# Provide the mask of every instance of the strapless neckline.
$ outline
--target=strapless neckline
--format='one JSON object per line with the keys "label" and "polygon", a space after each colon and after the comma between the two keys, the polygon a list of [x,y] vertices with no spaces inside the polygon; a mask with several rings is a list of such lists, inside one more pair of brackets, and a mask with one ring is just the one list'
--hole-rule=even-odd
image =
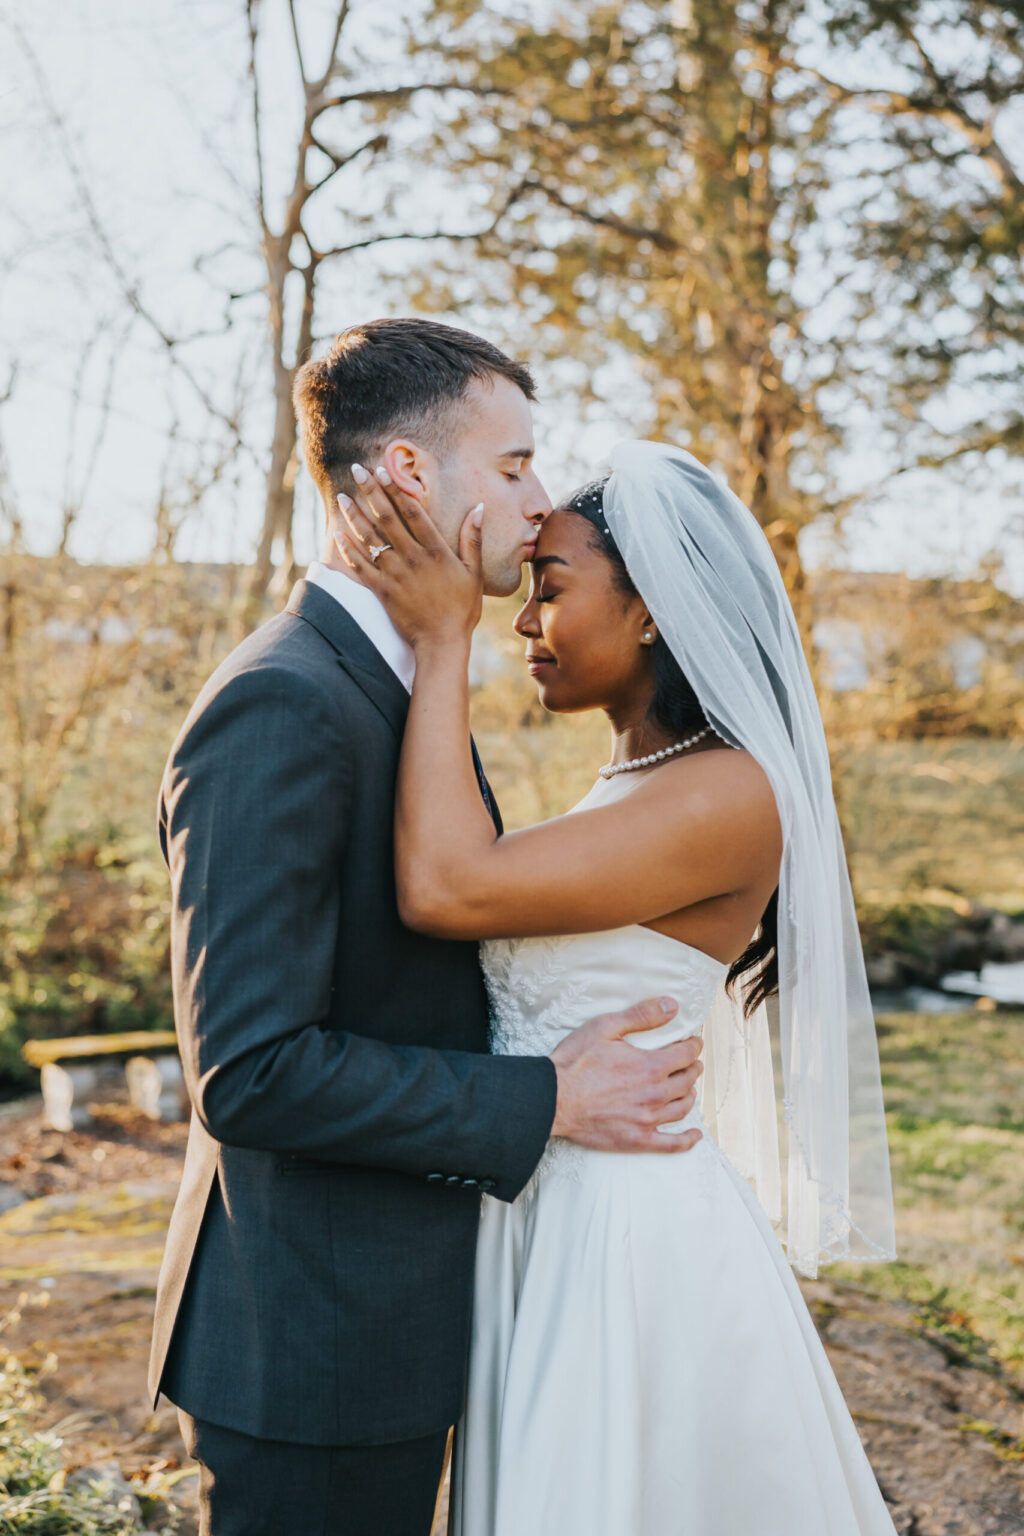
{"label": "strapless neckline", "polygon": [[627,931],[631,929],[636,929],[643,933],[648,934],[686,951],[691,955],[706,962],[721,971],[727,973],[731,966],[731,962],[721,962],[707,952],[691,944],[643,924],[623,925],[622,929],[608,930],[612,932]]}
{"label": "strapless neckline", "polygon": [[568,1032],[592,1017],[628,1009],[644,998],[671,997],[677,1002],[677,1015],[631,1042],[646,1049],[699,1032],[727,978],[728,966],[698,948],[638,923],[607,930],[573,934],[492,939],[481,943],[481,963],[491,1005],[491,1048],[497,1054],[548,1054]]}
{"label": "strapless neckline", "polygon": [[673,946],[676,951],[682,951],[723,973],[727,973],[732,962],[722,962],[694,945],[640,923],[632,923],[605,930],[598,930],[556,935],[525,935],[508,938],[482,941],[484,946],[499,945],[517,946],[531,944],[546,946],[562,943],[582,943],[596,939],[608,940],[632,933],[650,936],[666,945]]}

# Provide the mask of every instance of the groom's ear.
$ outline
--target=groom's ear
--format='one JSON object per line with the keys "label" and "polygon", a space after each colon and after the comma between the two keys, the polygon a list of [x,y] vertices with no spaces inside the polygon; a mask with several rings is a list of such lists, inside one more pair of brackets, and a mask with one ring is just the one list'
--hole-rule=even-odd
{"label": "groom's ear", "polygon": [[434,477],[432,473],[433,465],[432,457],[422,447],[407,440],[398,439],[388,444],[383,455],[383,463],[394,484],[406,494],[423,503],[429,500],[429,486]]}

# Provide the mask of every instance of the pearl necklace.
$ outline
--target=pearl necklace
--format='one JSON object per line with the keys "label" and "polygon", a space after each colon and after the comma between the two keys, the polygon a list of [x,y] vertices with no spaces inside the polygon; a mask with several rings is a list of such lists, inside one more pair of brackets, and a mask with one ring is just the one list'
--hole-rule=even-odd
{"label": "pearl necklace", "polygon": [[652,754],[621,763],[604,765],[599,770],[600,776],[606,780],[618,774],[654,765],[694,745],[711,733],[711,727],[707,726],[699,732],[687,739],[670,747],[662,749]]}

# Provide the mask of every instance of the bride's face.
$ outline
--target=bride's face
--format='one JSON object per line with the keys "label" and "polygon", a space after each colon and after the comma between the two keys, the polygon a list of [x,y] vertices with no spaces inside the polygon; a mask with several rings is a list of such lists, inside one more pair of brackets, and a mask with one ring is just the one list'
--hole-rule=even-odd
{"label": "bride's face", "polygon": [[643,638],[653,627],[640,596],[625,593],[616,581],[614,569],[597,544],[597,537],[587,520],[574,512],[554,511],[544,522],[531,568],[531,591],[514,622],[515,632],[526,640],[526,659],[544,707],[554,712],[578,712],[601,708],[614,715],[647,708],[654,687],[650,648]]}

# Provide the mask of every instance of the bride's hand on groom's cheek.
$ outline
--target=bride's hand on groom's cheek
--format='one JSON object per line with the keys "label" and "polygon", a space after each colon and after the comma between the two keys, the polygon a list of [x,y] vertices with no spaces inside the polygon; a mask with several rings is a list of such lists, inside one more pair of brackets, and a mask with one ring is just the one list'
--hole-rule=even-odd
{"label": "bride's hand on groom's cheek", "polygon": [[359,488],[354,498],[339,493],[337,500],[342,520],[334,535],[339,555],[352,575],[381,599],[398,629],[414,647],[431,642],[467,641],[481,616],[483,584],[481,545],[482,504],[474,508],[463,522],[458,555],[451,550],[436,525],[417,500],[394,484],[382,467],[371,476],[360,466],[352,466],[353,477]]}

